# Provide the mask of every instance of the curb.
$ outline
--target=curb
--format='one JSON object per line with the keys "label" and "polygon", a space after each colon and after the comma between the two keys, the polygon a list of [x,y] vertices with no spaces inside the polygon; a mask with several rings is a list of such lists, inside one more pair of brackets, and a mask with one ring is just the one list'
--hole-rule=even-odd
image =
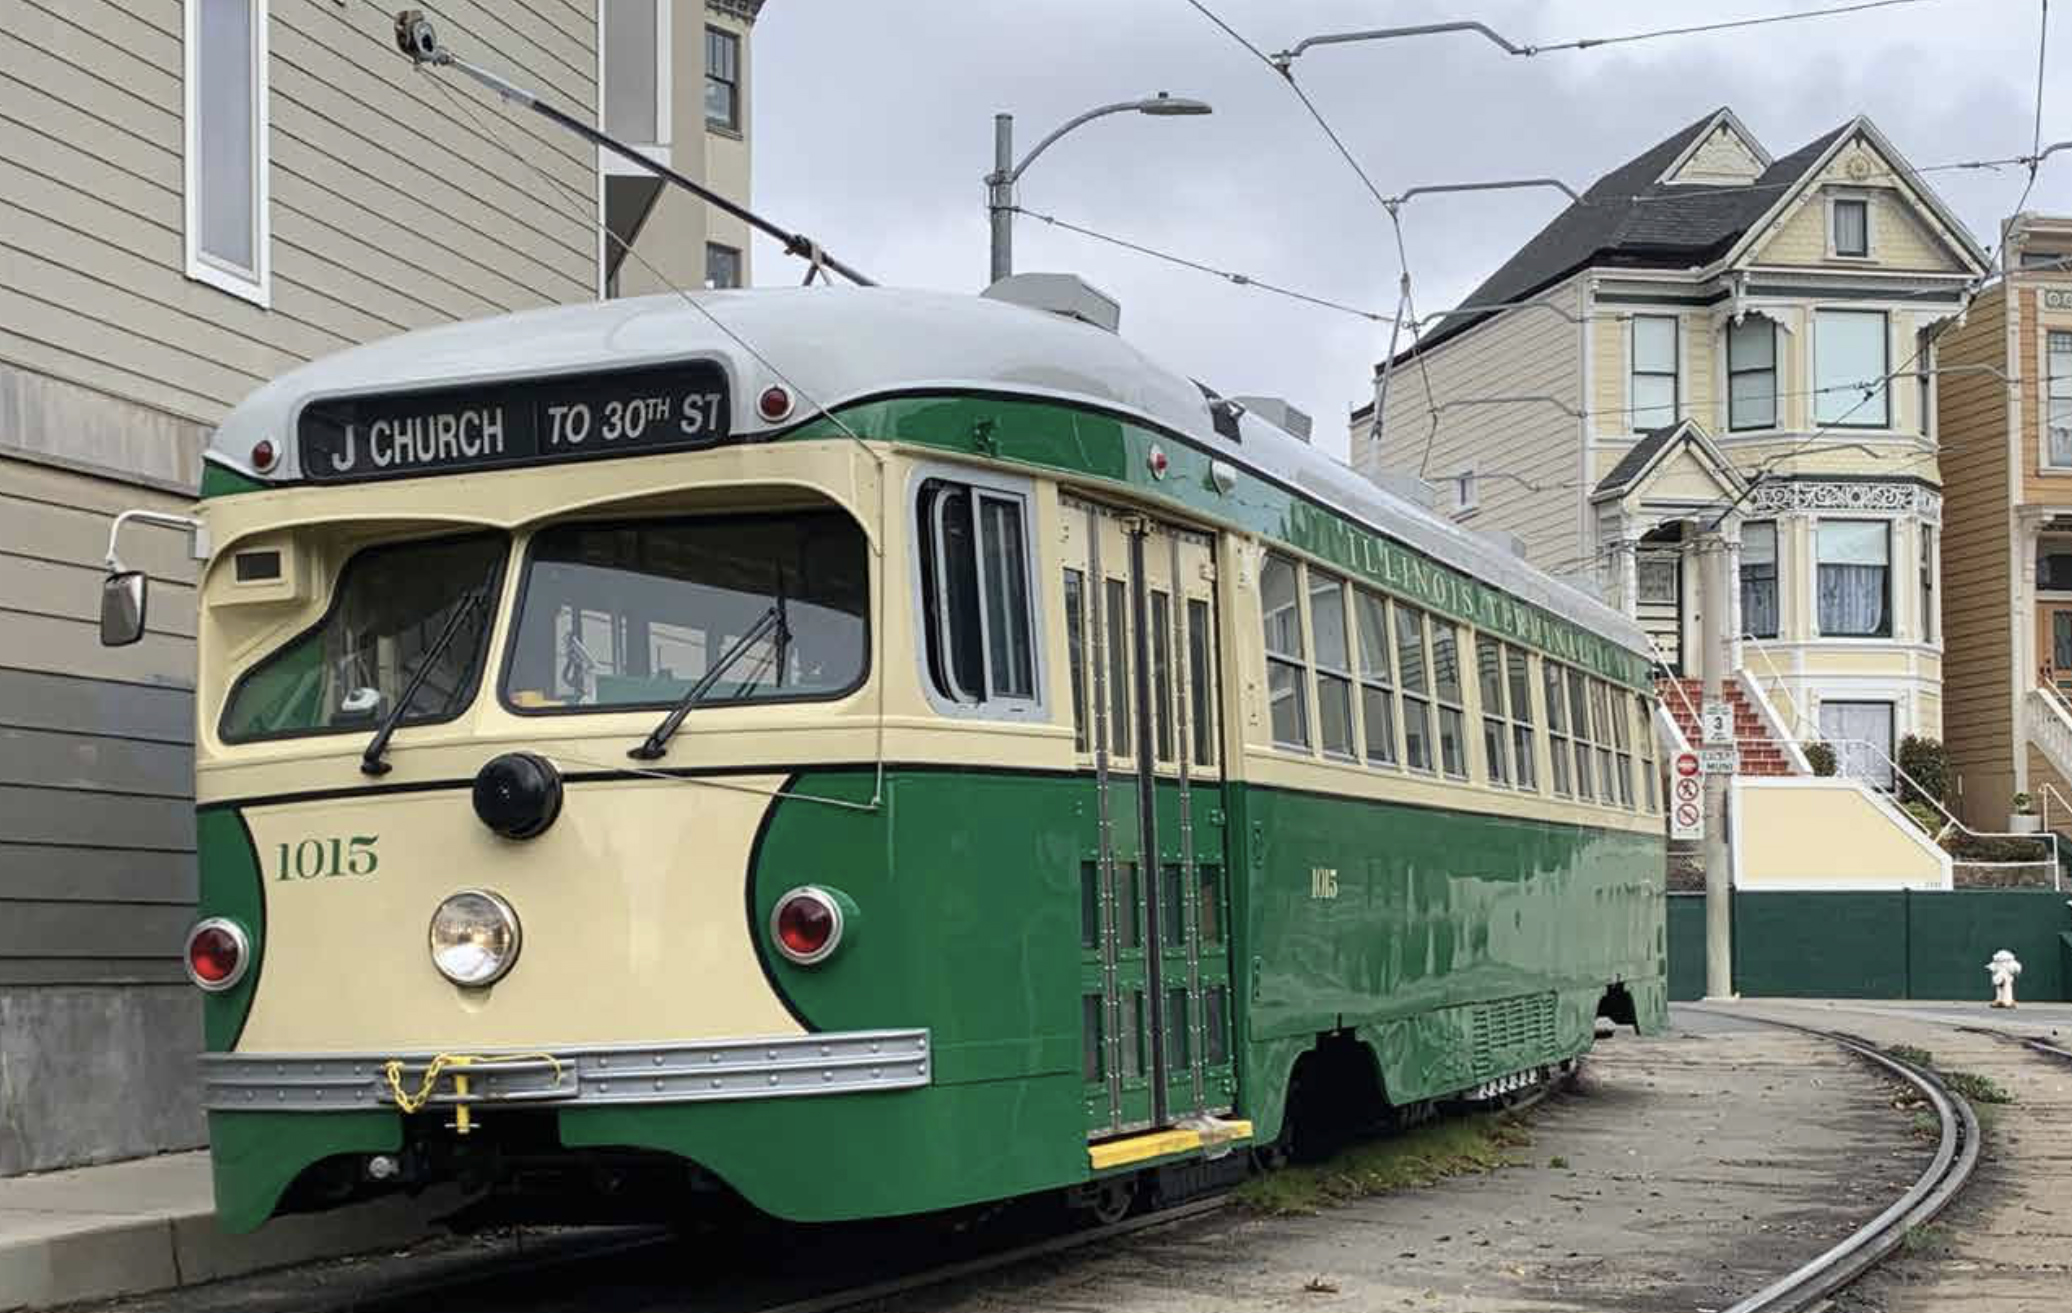
{"label": "curb", "polygon": [[284,1266],[410,1245],[435,1235],[431,1220],[458,1206],[458,1191],[433,1191],[417,1199],[380,1200],[327,1213],[279,1218],[250,1235],[229,1235],[219,1228],[211,1211],[142,1216],[18,1215],[0,1221],[0,1313],[172,1290]]}

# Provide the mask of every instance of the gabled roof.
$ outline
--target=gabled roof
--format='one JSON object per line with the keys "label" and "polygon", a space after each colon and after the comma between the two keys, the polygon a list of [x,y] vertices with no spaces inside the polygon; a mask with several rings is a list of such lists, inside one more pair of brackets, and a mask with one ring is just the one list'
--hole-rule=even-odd
{"label": "gabled roof", "polygon": [[1700,426],[1693,421],[1687,419],[1646,432],[1591,492],[1591,501],[1598,502],[1623,496],[1637,487],[1680,447],[1691,446],[1699,460],[1724,487],[1738,493],[1746,488],[1745,480]]}
{"label": "gabled roof", "polygon": [[[1769,165],[1753,184],[1714,185],[1664,182],[1665,176],[1723,122],[1739,123],[1724,106],[1692,123],[1595,181],[1580,203],[1572,203],[1466,298],[1465,305],[1497,304],[1524,299],[1591,265],[1681,269],[1707,264],[1733,246],[1855,123],[1844,124]],[[1489,312],[1451,315],[1400,360],[1432,347],[1489,317]]]}

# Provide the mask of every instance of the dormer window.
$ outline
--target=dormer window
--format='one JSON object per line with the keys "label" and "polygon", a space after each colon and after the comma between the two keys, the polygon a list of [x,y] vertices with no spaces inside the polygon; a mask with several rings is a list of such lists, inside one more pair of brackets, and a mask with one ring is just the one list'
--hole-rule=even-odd
{"label": "dormer window", "polygon": [[1476,470],[1467,468],[1453,477],[1454,493],[1456,505],[1456,514],[1465,514],[1475,511],[1479,506],[1479,493]]}
{"label": "dormer window", "polygon": [[1833,252],[1837,257],[1866,258],[1870,255],[1869,202],[1861,198],[1835,198],[1831,207]]}

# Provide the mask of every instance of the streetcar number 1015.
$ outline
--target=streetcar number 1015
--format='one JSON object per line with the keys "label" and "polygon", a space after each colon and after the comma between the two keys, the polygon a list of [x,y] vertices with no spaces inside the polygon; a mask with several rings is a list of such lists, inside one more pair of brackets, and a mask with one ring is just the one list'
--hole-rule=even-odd
{"label": "streetcar number 1015", "polygon": [[348,838],[334,837],[326,839],[306,838],[294,844],[278,843],[276,882],[335,877],[370,876],[378,869],[378,855],[374,849],[379,836],[357,836]]}

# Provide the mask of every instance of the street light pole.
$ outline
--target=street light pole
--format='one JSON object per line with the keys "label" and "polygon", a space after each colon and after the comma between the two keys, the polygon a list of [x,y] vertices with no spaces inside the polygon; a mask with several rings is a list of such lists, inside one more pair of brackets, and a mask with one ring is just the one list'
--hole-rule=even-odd
{"label": "street light pole", "polygon": [[1207,102],[1160,92],[1156,96],[1098,107],[1069,120],[1040,141],[1018,164],[1013,161],[1013,115],[1004,113],[995,115],[995,168],[986,177],[991,233],[991,281],[996,282],[1013,274],[1014,185],[1034,160],[1065,134],[1094,119],[1117,113],[1134,112],[1155,116],[1195,116],[1214,112]]}
{"label": "street light pole", "polygon": [[999,112],[995,117],[995,172],[988,178],[991,231],[991,261],[989,285],[1011,275],[1013,271],[1013,115]]}

